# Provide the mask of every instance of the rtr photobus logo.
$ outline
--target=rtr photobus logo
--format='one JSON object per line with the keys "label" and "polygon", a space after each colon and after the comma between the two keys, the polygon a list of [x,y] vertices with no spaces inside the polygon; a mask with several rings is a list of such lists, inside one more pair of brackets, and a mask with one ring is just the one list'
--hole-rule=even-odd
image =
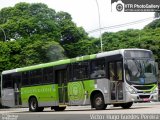
{"label": "rtr photobus logo", "polygon": [[160,12],[160,0],[111,0],[111,11],[114,12]]}
{"label": "rtr photobus logo", "polygon": [[111,11],[114,12],[124,12],[124,3],[120,0],[114,1],[116,0],[110,0],[115,2],[111,3],[112,7],[110,8],[112,8]]}

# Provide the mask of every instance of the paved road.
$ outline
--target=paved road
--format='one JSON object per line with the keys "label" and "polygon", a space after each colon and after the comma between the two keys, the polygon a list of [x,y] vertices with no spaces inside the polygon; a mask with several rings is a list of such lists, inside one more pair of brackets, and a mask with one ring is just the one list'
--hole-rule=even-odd
{"label": "paved road", "polygon": [[[20,108],[4,109],[0,109],[0,115],[1,113],[0,120],[7,120],[50,120],[88,120],[95,119],[93,120],[102,119],[100,120],[105,119],[116,120],[121,119],[125,120],[134,119],[145,119],[160,120],[160,102],[156,102],[152,103],[136,103],[130,108],[132,109],[123,109],[120,107],[114,107],[111,105],[107,106],[107,109],[105,110],[99,110],[91,109],[90,106],[74,106],[66,107],[68,108],[64,111],[60,112],[56,112],[52,110],[49,109],[51,108],[45,108],[43,112],[28,112],[28,108]],[[8,117],[10,119],[5,119]]]}

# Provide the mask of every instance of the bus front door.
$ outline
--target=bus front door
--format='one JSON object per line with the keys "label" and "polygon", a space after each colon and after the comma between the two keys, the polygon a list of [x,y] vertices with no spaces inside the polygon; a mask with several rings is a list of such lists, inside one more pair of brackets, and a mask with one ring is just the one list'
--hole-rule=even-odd
{"label": "bus front door", "polygon": [[58,89],[59,103],[60,105],[64,105],[68,103],[68,97],[67,82],[67,70],[65,69],[61,70],[57,70],[56,73],[56,80],[58,84]]}
{"label": "bus front door", "polygon": [[109,69],[110,85],[110,98],[111,102],[119,102],[124,100],[123,93],[123,79],[122,75],[123,77],[122,67],[122,63],[121,61],[118,61],[114,62],[110,62],[109,65]]}

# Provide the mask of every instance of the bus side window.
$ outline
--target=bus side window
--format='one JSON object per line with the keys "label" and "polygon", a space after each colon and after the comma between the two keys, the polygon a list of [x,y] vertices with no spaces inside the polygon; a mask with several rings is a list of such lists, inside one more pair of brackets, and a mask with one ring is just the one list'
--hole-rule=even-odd
{"label": "bus side window", "polygon": [[12,74],[5,74],[7,75],[3,75],[2,80],[3,78],[3,88],[13,88],[13,85]]}
{"label": "bus side window", "polygon": [[101,58],[96,60],[91,61],[91,76],[90,74],[91,78],[98,78],[105,77],[106,76],[105,67],[105,58]]}
{"label": "bus side window", "polygon": [[40,69],[36,69],[38,70],[34,70],[30,71],[30,78],[31,84],[40,84],[42,81],[42,70]]}
{"label": "bus side window", "polygon": [[22,85],[25,86],[30,84],[29,77],[29,71],[24,71],[26,72],[22,72]]}
{"label": "bus side window", "polygon": [[73,81],[85,79],[88,79],[89,77],[89,66],[88,61],[84,61],[82,62],[74,63],[73,66],[73,70],[72,68],[73,72]]}
{"label": "bus side window", "polygon": [[73,77],[73,81],[75,81],[79,78],[78,75],[78,67],[77,63],[73,63],[75,64],[72,64]]}
{"label": "bus side window", "polygon": [[49,68],[44,68],[43,71],[43,83],[53,83],[54,81],[54,74],[53,67],[47,67]]}
{"label": "bus side window", "polygon": [[68,75],[68,80],[71,81],[72,81],[73,72],[72,69],[73,66],[71,65],[72,64],[68,65],[67,71]]}

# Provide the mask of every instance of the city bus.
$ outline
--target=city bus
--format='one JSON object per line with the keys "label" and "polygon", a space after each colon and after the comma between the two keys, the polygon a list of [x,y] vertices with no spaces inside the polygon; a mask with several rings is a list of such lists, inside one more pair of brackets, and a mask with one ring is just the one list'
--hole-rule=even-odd
{"label": "city bus", "polygon": [[130,108],[134,102],[141,102],[158,101],[158,67],[154,59],[152,51],[144,49],[133,48],[131,49],[122,49],[110,51],[89,55],[74,58],[70,59],[66,59],[53,62],[46,63],[3,71],[1,75],[1,89],[2,105],[10,107],[28,107],[30,111],[34,112],[41,111],[46,107],[50,107],[52,109],[56,111],[63,111],[68,106],[76,106],[91,105],[91,108],[98,110],[102,110],[106,109],[107,105],[119,106],[125,109]]}

